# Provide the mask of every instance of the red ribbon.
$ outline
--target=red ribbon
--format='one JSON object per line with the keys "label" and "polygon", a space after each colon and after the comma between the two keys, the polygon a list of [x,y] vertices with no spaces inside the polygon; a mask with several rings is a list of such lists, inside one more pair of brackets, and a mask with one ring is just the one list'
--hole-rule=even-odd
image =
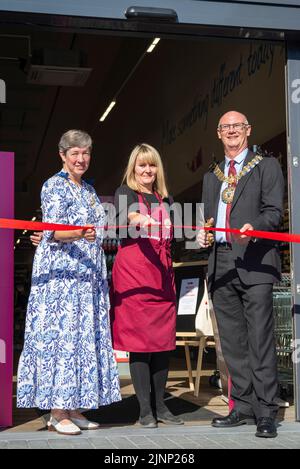
{"label": "red ribbon", "polygon": [[[252,230],[248,230],[243,233],[241,233],[239,229],[231,229],[210,227],[206,227],[182,225],[177,225],[173,228],[200,230],[220,232],[227,232],[233,234],[240,235],[242,234],[250,237],[274,240],[278,241],[287,242],[300,243],[300,234],[295,234]],[[0,228],[5,229],[30,230],[31,231],[66,231],[88,229],[92,227],[86,226],[71,225],[48,223],[38,222],[19,220],[0,218]],[[113,225],[109,226],[96,227],[94,228],[114,229],[127,228],[128,225]]]}
{"label": "red ribbon", "polygon": [[84,229],[88,229],[88,227],[79,226],[71,225],[57,224],[38,222],[28,221],[9,219],[0,218],[0,228],[11,229],[25,230],[36,231],[67,231]]}
{"label": "red ribbon", "polygon": [[250,237],[266,239],[274,240],[283,242],[287,242],[300,243],[300,235],[298,234],[283,233],[277,232],[273,232],[254,230],[248,230],[242,233],[239,229],[233,229],[207,228],[203,228],[208,231],[221,231],[239,235],[245,235]]}

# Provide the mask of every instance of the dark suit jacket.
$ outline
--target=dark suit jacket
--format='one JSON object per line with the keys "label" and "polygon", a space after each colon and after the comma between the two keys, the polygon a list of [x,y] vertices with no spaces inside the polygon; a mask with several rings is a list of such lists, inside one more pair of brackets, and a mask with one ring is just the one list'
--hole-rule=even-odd
{"label": "dark suit jacket", "polygon": [[[264,157],[251,171],[240,179],[236,188],[230,215],[230,227],[239,229],[246,223],[250,223],[255,230],[276,231],[280,225],[283,208],[284,180],[280,165],[274,157]],[[232,248],[236,267],[239,278],[246,285],[250,285],[266,283],[273,283],[280,280],[280,259],[277,245],[273,241],[259,239],[255,242],[251,239],[247,245],[241,245],[234,242]],[[209,172],[204,175],[202,199],[206,219],[213,217],[216,224],[221,184],[213,172]],[[214,279],[215,259],[215,243],[209,254],[208,275],[209,287],[211,287]],[[245,165],[256,155],[249,150],[244,163]],[[224,172],[225,160],[219,167]]]}

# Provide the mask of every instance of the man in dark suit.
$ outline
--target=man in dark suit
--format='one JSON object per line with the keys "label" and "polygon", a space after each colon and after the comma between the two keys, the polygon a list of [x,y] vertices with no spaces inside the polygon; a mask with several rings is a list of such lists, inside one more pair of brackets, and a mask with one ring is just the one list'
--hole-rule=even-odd
{"label": "man in dark suit", "polygon": [[227,417],[213,419],[212,426],[226,428],[249,423],[257,423],[256,437],[273,437],[277,435],[275,421],[277,407],[275,399],[278,387],[272,299],[273,283],[280,280],[280,261],[278,249],[275,242],[249,237],[243,234],[246,230],[257,230],[276,231],[281,221],[283,206],[284,180],[279,163],[275,158],[258,156],[248,149],[248,138],[251,132],[251,127],[245,115],[235,111],[230,111],[223,115],[218,124],[217,133],[224,146],[225,159],[222,163],[204,176],[202,201],[204,205],[205,217],[212,226],[213,222],[219,228],[239,228],[241,234],[233,238],[224,232],[216,232],[214,243],[211,234],[200,230],[198,238],[201,247],[210,247],[208,270],[208,279],[219,330],[223,354],[232,380],[232,397],[236,405]]}

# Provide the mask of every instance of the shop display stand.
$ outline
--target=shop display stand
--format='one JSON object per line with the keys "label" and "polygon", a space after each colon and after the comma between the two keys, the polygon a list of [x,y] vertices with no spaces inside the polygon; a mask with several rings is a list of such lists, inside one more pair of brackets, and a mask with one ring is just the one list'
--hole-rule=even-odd
{"label": "shop display stand", "polygon": [[[197,335],[195,328],[195,323],[196,315],[194,311],[189,315],[177,316],[176,346],[180,347],[184,347],[185,353],[186,368],[188,373],[189,387],[194,394],[195,398],[199,396],[199,391],[202,373],[203,358],[203,354],[206,347],[214,347],[215,344],[212,338]],[[180,262],[174,262],[173,265],[175,272],[175,276],[177,291],[177,299],[179,295],[181,282],[185,278],[199,278],[199,290],[196,311],[197,312],[203,293],[203,282],[205,275],[205,270],[208,262],[205,259]],[[193,372],[191,357],[190,347],[195,347],[197,351],[197,361],[196,368]]]}
{"label": "shop display stand", "polygon": [[[185,350],[186,366],[187,366],[189,383],[190,390],[193,392],[195,397],[199,397],[199,391],[201,378],[202,374],[203,354],[204,350],[208,347],[215,347],[215,343],[213,340],[209,340],[209,337],[203,336],[197,336],[196,332],[182,332],[184,333],[176,332],[176,346],[184,346]],[[194,384],[193,372],[189,346],[198,347],[198,353],[197,364],[195,372],[195,382]]]}

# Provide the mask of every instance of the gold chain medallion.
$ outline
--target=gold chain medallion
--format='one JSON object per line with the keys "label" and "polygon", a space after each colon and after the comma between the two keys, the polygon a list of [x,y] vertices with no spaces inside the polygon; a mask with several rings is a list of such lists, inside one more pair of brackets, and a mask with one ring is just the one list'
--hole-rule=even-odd
{"label": "gold chain medallion", "polygon": [[222,192],[222,201],[226,204],[231,204],[233,200],[236,187],[237,183],[242,177],[250,172],[264,157],[257,155],[246,165],[245,165],[238,175],[232,175],[232,174],[226,177],[217,164],[215,168],[214,173],[220,182],[227,182],[228,186]]}
{"label": "gold chain medallion", "polygon": [[235,186],[229,186],[223,190],[222,193],[222,201],[226,204],[231,204],[233,200],[235,191]]}

